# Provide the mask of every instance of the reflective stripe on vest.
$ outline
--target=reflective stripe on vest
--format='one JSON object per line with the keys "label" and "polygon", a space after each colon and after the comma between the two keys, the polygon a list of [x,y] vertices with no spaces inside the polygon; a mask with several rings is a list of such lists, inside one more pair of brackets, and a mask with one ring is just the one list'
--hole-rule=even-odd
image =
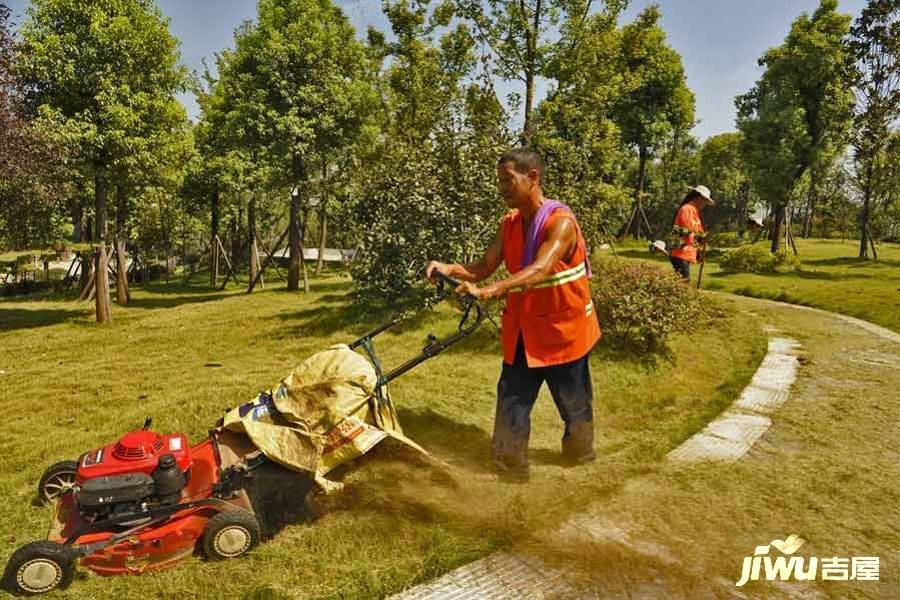
{"label": "reflective stripe on vest", "polygon": [[518,286],[509,290],[508,293],[514,293],[523,292],[532,289],[540,289],[554,287],[570,283],[586,276],[587,272],[585,262],[582,262],[574,267],[560,272],[555,273],[540,283],[528,288],[524,286]]}

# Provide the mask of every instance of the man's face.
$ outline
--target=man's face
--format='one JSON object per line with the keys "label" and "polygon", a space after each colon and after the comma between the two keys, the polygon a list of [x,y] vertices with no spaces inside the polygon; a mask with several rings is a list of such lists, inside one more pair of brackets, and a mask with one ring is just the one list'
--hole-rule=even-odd
{"label": "man's face", "polygon": [[500,193],[509,208],[516,208],[529,198],[534,186],[538,184],[538,178],[537,171],[533,170],[525,174],[516,171],[513,161],[507,161],[497,166]]}

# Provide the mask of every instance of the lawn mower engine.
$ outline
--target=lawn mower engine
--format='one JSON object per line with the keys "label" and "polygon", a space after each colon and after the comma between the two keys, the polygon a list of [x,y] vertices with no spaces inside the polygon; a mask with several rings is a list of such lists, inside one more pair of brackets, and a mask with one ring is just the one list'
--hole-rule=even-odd
{"label": "lawn mower engine", "polygon": [[128,433],[117,441],[81,455],[77,461],[62,461],[47,468],[38,485],[38,497],[56,506],[55,517],[45,540],[27,543],[12,554],[3,573],[2,587],[15,594],[33,595],[68,586],[74,576],[76,563],[102,575],[138,574],[166,568],[200,550],[209,560],[224,560],[244,555],[260,542],[261,528],[246,489],[252,469],[264,470],[269,463],[246,438],[225,432],[211,432],[211,436],[190,447],[184,434],[160,435],[149,430],[149,418],[142,429]]}
{"label": "lawn mower engine", "polygon": [[[79,459],[74,491],[74,499],[84,521],[89,522],[132,514],[139,515],[154,507],[178,503],[190,475],[191,455],[187,439],[183,434],[161,435],[145,429],[127,433],[117,441],[104,447],[83,454]],[[126,526],[130,523],[123,520],[122,525]]]}

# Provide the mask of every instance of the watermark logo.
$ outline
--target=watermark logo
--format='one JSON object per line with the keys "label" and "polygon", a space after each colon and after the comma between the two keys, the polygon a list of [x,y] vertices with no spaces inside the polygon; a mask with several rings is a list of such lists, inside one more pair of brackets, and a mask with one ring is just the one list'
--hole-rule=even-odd
{"label": "watermark logo", "polygon": [[[743,559],[741,578],[736,582],[736,587],[742,587],[749,581],[758,581],[762,578],[768,581],[786,581],[790,580],[803,581],[879,581],[880,558],[863,556],[849,557],[811,557],[793,556],[806,541],[793,533],[785,540],[775,539],[770,544],[756,547],[753,556],[748,556]],[[769,553],[773,547],[778,552]]]}

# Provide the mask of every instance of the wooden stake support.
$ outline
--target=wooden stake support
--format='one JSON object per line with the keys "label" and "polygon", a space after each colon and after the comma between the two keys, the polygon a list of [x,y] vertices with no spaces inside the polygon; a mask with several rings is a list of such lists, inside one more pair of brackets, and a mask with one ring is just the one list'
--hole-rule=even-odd
{"label": "wooden stake support", "polygon": [[875,245],[874,240],[869,230],[868,225],[866,225],[865,229],[867,238],[870,244],[874,260],[878,260],[877,251]]}
{"label": "wooden stake support", "polygon": [[224,290],[230,278],[234,278],[236,284],[237,282],[237,278],[227,253],[220,239],[217,234],[215,239],[222,257],[224,258],[228,271],[224,280],[219,289]]}
{"label": "wooden stake support", "polygon": [[[251,293],[261,278],[264,271],[273,260],[274,256],[263,247],[264,251],[266,251],[267,257],[262,266],[259,270],[256,277],[254,279],[249,285],[246,293]],[[276,243],[274,248],[279,248],[291,230],[290,224]]]}
{"label": "wooden stake support", "polygon": [[185,278],[183,282],[185,284],[189,283],[190,281],[196,273],[198,265],[202,264],[208,255],[209,251],[211,248],[211,243],[209,243],[204,249],[199,258],[197,262],[192,265],[189,273]]}
{"label": "wooden stake support", "polygon": [[[267,256],[273,256],[274,251],[270,251],[260,238],[257,235],[257,239],[259,246]],[[286,278],[275,263],[273,261],[272,266],[276,272],[280,280],[285,280]],[[279,243],[275,246],[280,245]],[[262,270],[260,268],[260,273]]]}

